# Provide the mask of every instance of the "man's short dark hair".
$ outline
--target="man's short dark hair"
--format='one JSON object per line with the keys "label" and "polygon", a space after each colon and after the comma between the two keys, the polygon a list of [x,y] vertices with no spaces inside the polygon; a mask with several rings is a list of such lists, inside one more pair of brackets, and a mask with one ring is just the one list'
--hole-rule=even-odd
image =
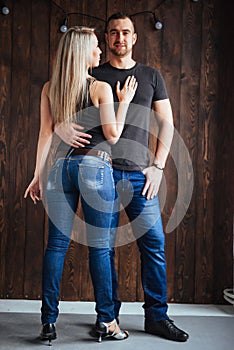
{"label": "man's short dark hair", "polygon": [[133,20],[130,15],[127,14],[123,12],[117,12],[113,14],[107,19],[105,29],[105,33],[109,32],[108,31],[108,26],[110,22],[110,21],[120,19],[125,19],[127,18],[132,22],[134,31],[135,33],[135,25]]}

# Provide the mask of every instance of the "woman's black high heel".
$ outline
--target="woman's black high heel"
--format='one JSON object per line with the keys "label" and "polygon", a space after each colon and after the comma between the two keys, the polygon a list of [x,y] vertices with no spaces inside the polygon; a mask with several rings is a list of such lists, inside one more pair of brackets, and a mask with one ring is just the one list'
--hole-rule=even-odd
{"label": "woman's black high heel", "polygon": [[56,339],[57,336],[56,333],[55,325],[50,323],[46,323],[48,324],[43,324],[42,330],[40,336],[41,340],[46,341],[44,340],[48,340],[49,342],[49,346],[53,345],[51,343],[52,340]]}
{"label": "woman's black high heel", "polygon": [[[124,340],[128,338],[129,336],[128,332],[120,329],[115,319],[113,321],[109,323],[101,322],[96,322],[96,327],[95,325],[96,331],[97,336],[98,334],[98,342],[101,342],[103,338],[111,337],[112,338],[115,340]],[[114,330],[110,330],[111,326],[112,326],[115,325]],[[116,332],[119,330],[120,330],[118,333]]]}

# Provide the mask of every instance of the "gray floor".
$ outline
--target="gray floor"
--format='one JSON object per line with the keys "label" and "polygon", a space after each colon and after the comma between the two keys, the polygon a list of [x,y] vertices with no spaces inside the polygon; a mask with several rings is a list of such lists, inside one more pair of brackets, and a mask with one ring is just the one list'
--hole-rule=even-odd
{"label": "gray floor", "polygon": [[[185,343],[175,343],[143,332],[143,316],[129,315],[121,315],[120,320],[121,326],[129,331],[130,337],[124,341],[115,341],[105,340],[101,343],[96,342],[89,334],[90,328],[95,321],[95,315],[85,315],[61,314],[57,322],[57,328],[58,338],[53,343],[51,349],[58,350],[62,349],[67,350],[73,349],[84,350],[109,349],[114,350],[118,349],[137,350],[178,350],[196,350],[224,350],[233,349],[234,339],[234,317],[196,316],[177,316],[173,317],[176,325],[187,331],[190,335],[190,339]],[[31,349],[48,349],[48,342],[41,342],[37,336],[40,330],[40,315],[32,313],[0,313],[0,350]]]}

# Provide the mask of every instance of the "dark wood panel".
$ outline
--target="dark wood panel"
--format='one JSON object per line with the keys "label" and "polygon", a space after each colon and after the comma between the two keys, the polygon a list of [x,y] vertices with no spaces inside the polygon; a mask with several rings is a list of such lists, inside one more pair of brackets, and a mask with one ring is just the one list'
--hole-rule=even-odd
{"label": "dark wood panel", "polygon": [[195,277],[195,302],[210,303],[213,298],[213,283],[214,273],[213,264],[214,228],[213,224],[214,208],[214,172],[216,147],[214,141],[216,138],[216,128],[218,87],[217,72],[217,49],[214,45],[214,40],[217,35],[217,28],[214,16],[214,1],[206,1],[203,5],[203,16],[202,25],[203,45],[201,53],[201,60],[200,97],[200,105],[198,131],[198,146],[197,169],[203,169],[198,174],[196,184],[200,190],[197,194],[197,212],[196,230],[198,234],[196,240],[196,260],[200,264],[196,264]]}
{"label": "dark wood panel", "polygon": [[[180,75],[182,48],[181,41],[183,27],[182,29],[183,4],[180,0],[169,3],[164,3],[158,16],[163,19],[163,23],[164,27],[163,31],[162,58],[161,69],[167,88],[173,111],[173,118],[176,131],[178,131],[180,126],[180,106],[178,102],[180,99]],[[171,232],[167,232],[166,228],[176,202],[178,181],[177,182],[178,170],[174,164],[178,164],[179,157],[178,152],[178,145],[175,137],[171,147],[171,154],[168,159],[166,168],[164,172],[166,179],[166,202],[163,211],[163,221],[165,229],[167,267],[168,301],[174,302],[176,263],[175,250],[176,244],[176,234],[175,230]],[[174,23],[176,18],[177,25]]]}
{"label": "dark wood panel", "polygon": [[12,10],[13,27],[12,38],[14,44],[12,52],[12,63],[11,108],[9,117],[11,126],[9,130],[10,143],[9,147],[10,151],[10,157],[9,164],[11,171],[9,181],[9,195],[11,199],[8,208],[9,230],[7,240],[6,263],[6,297],[15,298],[24,298],[23,288],[24,280],[24,260],[25,238],[25,231],[26,227],[25,220],[25,202],[23,198],[23,190],[25,186],[25,180],[27,172],[27,133],[25,127],[28,123],[29,117],[30,76],[29,68],[30,66],[30,43],[31,9],[30,2],[21,0],[14,3]]}
{"label": "dark wood panel", "polygon": [[[199,79],[201,66],[197,56],[201,49],[202,42],[201,23],[202,10],[201,3],[196,3],[188,1],[184,1],[183,10],[183,26],[181,64],[181,78],[180,101],[180,120],[179,133],[183,140],[191,158],[194,168],[196,168],[197,137],[198,127],[197,118],[199,111]],[[195,238],[195,231],[196,209],[195,196],[193,196],[187,212],[183,220],[176,230],[177,234],[176,243],[176,270],[175,279],[176,277],[175,301],[180,302],[186,301],[193,302],[194,284],[194,276]],[[192,170],[186,161],[186,149],[180,145],[178,149],[179,153],[178,170],[178,176],[182,177],[189,182],[192,176]],[[188,203],[180,202],[181,208]]]}
{"label": "dark wood panel", "polygon": [[[32,1],[31,19],[34,24],[31,28],[30,39],[31,46],[30,51],[30,107],[28,124],[26,130],[28,143],[27,146],[27,172],[29,175],[25,188],[33,176],[35,165],[35,158],[38,134],[40,123],[40,97],[42,86],[48,79],[49,55],[49,23],[50,7],[47,0],[40,1]],[[41,285],[42,263],[44,248],[44,209],[42,203],[35,206],[31,200],[27,200],[26,223],[25,259],[24,286],[24,294],[25,298],[41,299]],[[40,23],[44,23],[42,27]]]}
{"label": "dark wood panel", "polygon": [[85,4],[84,11],[84,13],[91,15],[89,16],[94,16],[100,18],[100,20],[95,19],[90,19],[87,23],[87,25],[95,28],[95,31],[99,41],[99,46],[102,51],[101,58],[101,63],[106,61],[106,49],[104,31],[105,33],[105,22],[102,22],[106,20],[106,6],[105,2],[101,2],[97,0],[93,1],[94,0],[87,0],[83,3]]}
{"label": "dark wood panel", "polygon": [[[10,107],[11,95],[11,65],[12,43],[11,29],[12,27],[12,16],[4,16],[1,20],[0,46],[1,50],[0,61],[0,115],[0,172],[1,176],[0,185],[0,298],[6,298],[6,267],[8,263],[6,259],[7,240],[9,229],[9,219],[8,221],[10,199],[9,188],[9,182],[10,174],[9,159],[10,155],[9,153],[10,135],[9,131],[11,126],[9,119],[11,105]],[[8,3],[9,8],[12,9],[12,3],[10,0]]]}
{"label": "dark wood panel", "polygon": [[233,106],[234,96],[233,79],[234,75],[233,56],[231,53],[234,51],[233,38],[234,33],[233,6],[232,2],[223,2],[219,4],[216,3],[215,12],[219,22],[216,24],[220,30],[220,35],[218,43],[219,77],[218,81],[219,93],[218,99],[219,103],[217,118],[217,128],[218,132],[216,138],[217,140],[216,145],[217,147],[215,177],[215,194],[214,203],[215,207],[214,224],[214,232],[215,236],[214,247],[214,289],[213,302],[224,304],[223,293],[224,288],[233,288],[233,273],[234,269],[233,262],[233,232],[234,218],[233,216],[234,210],[234,141]]}
{"label": "dark wood panel", "polygon": [[62,8],[58,7],[54,1],[51,1],[50,18],[50,35],[49,39],[50,47],[50,75],[51,77],[53,66],[53,61],[55,57],[55,56],[62,33],[60,31],[60,27],[63,23],[65,18],[63,10],[66,3],[64,0]]}

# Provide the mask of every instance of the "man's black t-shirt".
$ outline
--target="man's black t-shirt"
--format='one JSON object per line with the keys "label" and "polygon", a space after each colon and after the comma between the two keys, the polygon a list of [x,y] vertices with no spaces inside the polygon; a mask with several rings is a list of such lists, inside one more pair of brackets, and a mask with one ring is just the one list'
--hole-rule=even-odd
{"label": "man's black t-shirt", "polygon": [[109,62],[108,62],[98,67],[93,69],[92,74],[97,80],[104,81],[110,84],[112,88],[115,102],[116,102],[116,108],[118,100],[116,93],[116,85],[117,81],[120,81],[121,89],[128,75],[134,75],[138,83],[137,91],[129,107],[123,132],[119,140],[112,148],[113,168],[132,171],[142,169],[148,166],[149,158],[148,152],[149,132],[151,110],[153,102],[160,100],[167,99],[168,97],[164,81],[160,73],[155,69],[136,62],[135,66],[129,69],[121,69],[111,66]]}

